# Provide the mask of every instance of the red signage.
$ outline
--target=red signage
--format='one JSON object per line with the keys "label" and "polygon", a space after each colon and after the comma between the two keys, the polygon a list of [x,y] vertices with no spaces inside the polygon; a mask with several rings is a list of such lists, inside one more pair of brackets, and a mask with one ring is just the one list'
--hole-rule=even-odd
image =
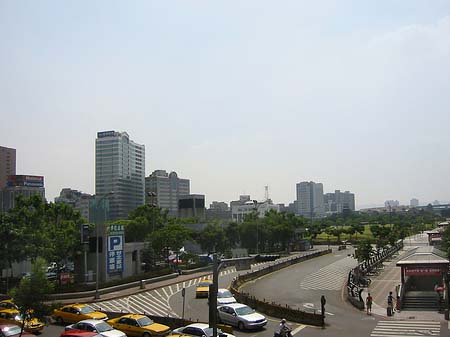
{"label": "red signage", "polygon": [[66,272],[62,272],[60,275],[60,280],[62,285],[68,284],[71,283],[71,277],[70,273]]}
{"label": "red signage", "polygon": [[433,267],[407,267],[405,270],[405,275],[408,276],[438,276],[442,275],[443,270],[441,268]]}

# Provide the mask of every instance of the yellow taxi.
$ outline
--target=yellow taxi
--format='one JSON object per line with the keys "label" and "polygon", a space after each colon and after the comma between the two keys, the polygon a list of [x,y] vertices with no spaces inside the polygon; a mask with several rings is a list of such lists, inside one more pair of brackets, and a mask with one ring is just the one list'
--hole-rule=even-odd
{"label": "yellow taxi", "polygon": [[196,289],[196,298],[208,297],[209,293],[209,286],[214,282],[210,279],[206,279],[197,284]]}
{"label": "yellow taxi", "polygon": [[66,305],[60,308],[53,311],[52,316],[58,324],[71,323],[75,323],[86,319],[90,319],[107,320],[108,316],[101,312],[95,310],[89,306],[85,304],[81,304],[75,303],[77,304],[72,304]]}
{"label": "yellow taxi", "polygon": [[148,317],[144,315],[138,314],[128,314],[117,318],[111,319],[106,322],[116,329],[120,330],[128,336],[145,337],[165,336],[169,335],[171,331],[170,327],[162,324],[156,323]]}
{"label": "yellow taxi", "polygon": [[[16,325],[21,326],[23,322],[23,319],[18,309],[2,309],[0,312],[0,323],[7,323]],[[45,327],[44,323],[35,318],[28,316],[25,320],[24,330],[34,334],[42,331]]]}
{"label": "yellow taxi", "polygon": [[0,310],[7,309],[14,309],[18,310],[19,309],[17,305],[13,303],[13,301],[9,299],[4,300],[0,301]]}

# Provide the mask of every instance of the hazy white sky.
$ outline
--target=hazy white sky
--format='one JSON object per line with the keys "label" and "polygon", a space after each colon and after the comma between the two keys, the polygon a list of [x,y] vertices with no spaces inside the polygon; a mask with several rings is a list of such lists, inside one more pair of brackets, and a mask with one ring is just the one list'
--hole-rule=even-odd
{"label": "hazy white sky", "polygon": [[175,170],[181,177],[191,179],[191,193],[205,194],[207,203],[215,200],[228,202],[245,193],[262,200],[266,184],[273,202],[289,203],[295,199],[295,184],[306,179],[324,183],[324,192],[349,190],[355,193],[357,206],[383,203],[387,199],[397,199],[406,204],[414,196],[422,203],[450,199],[450,0],[296,1],[164,1],[42,1],[0,0],[0,145],[17,149],[17,174],[45,175],[47,198],[52,201],[64,186],[94,194],[94,146],[97,132],[107,130],[127,131],[133,141],[146,145],[146,176],[156,169]]}

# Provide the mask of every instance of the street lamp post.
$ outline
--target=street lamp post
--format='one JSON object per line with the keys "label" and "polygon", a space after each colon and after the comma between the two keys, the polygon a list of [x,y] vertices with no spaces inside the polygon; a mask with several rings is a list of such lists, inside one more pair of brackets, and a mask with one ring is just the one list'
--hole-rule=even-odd
{"label": "street lamp post", "polygon": [[[99,224],[97,220],[96,229],[96,280],[95,299],[100,299],[99,288]],[[103,222],[105,226],[107,219],[106,203],[105,201],[107,197],[115,193],[111,191],[111,192],[107,193],[100,198],[99,201],[103,200],[104,204],[103,206],[104,210],[104,217]],[[98,208],[98,203],[97,206]]]}
{"label": "street lamp post", "polygon": [[[256,221],[256,254],[259,254],[259,222],[257,218]],[[258,217],[258,209],[257,204],[258,206],[258,202],[257,200],[253,200],[254,205],[254,209],[256,213],[256,217]]]}

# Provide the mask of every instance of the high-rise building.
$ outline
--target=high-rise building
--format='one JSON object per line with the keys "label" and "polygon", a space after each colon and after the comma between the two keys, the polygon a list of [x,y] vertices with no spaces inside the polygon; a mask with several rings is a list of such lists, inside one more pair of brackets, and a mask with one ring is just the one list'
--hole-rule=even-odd
{"label": "high-rise building", "polygon": [[155,170],[151,175],[145,178],[145,190],[147,203],[153,204],[163,209],[167,209],[172,216],[178,216],[179,210],[179,203],[178,203],[180,196],[185,196],[190,194],[190,183],[189,179],[185,179],[179,178],[176,172],[172,172],[169,174],[164,170]]}
{"label": "high-rise building", "polygon": [[310,181],[311,182],[301,182],[296,185],[296,192],[297,198],[296,202],[298,215],[310,218],[323,217],[325,212],[324,205],[323,184]]}
{"label": "high-rise building", "polygon": [[419,205],[419,200],[415,198],[412,198],[410,201],[410,207],[418,207]]}
{"label": "high-rise building", "polygon": [[139,206],[144,205],[145,183],[145,146],[136,143],[131,140],[126,132],[106,131],[97,133],[96,146],[96,198],[108,198],[110,207],[106,220],[126,219],[129,213]]}
{"label": "high-rise building", "polygon": [[55,198],[55,203],[64,203],[70,205],[75,210],[79,211],[82,217],[87,221],[89,221],[89,200],[93,197],[92,195],[68,188],[63,188],[60,193],[60,196]]}
{"label": "high-rise building", "polygon": [[325,212],[328,214],[341,213],[345,210],[355,211],[355,198],[354,194],[348,191],[342,192],[336,189],[334,193],[326,193],[324,196],[324,200]]}
{"label": "high-rise building", "polygon": [[400,204],[398,200],[386,200],[384,203],[385,207],[399,207]]}
{"label": "high-rise building", "polygon": [[16,201],[17,196],[21,195],[27,198],[31,197],[33,195],[40,195],[43,201],[45,199],[44,176],[19,175],[8,175],[7,187],[4,188],[2,192],[2,204],[0,208],[4,211],[8,211],[10,209],[15,207]]}
{"label": "high-rise building", "polygon": [[16,149],[4,147],[0,146],[0,191],[7,186],[8,176],[16,175]]}

